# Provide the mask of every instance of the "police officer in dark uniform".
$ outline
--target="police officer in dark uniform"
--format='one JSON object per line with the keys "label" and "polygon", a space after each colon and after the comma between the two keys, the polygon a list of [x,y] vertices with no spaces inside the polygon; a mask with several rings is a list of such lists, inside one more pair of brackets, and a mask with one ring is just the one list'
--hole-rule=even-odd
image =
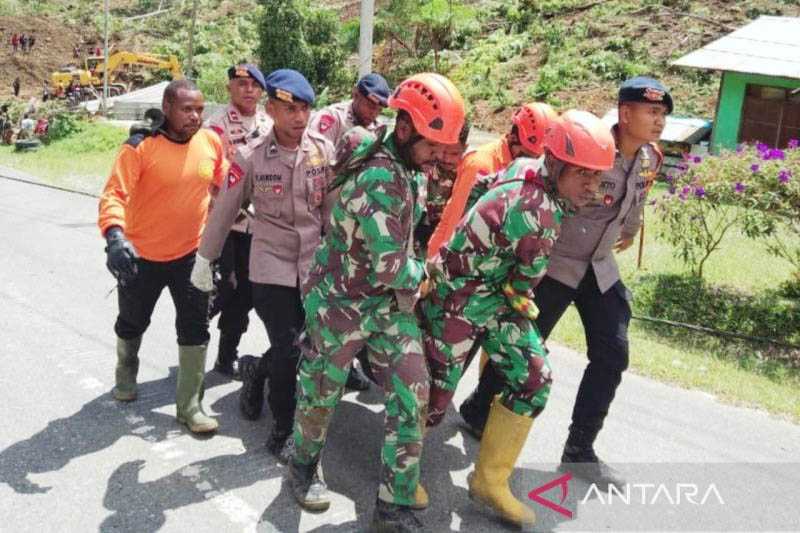
{"label": "police officer in dark uniform", "polygon": [[[630,302],[631,294],[621,280],[614,254],[630,247],[639,231],[647,195],[661,164],[662,156],[656,145],[665,126],[667,115],[673,111],[672,98],[663,85],[653,78],[637,77],[626,81],[620,86],[618,98],[619,121],[613,128],[617,149],[614,167],[602,175],[599,195],[595,202],[579,209],[576,215],[564,219],[560,236],[553,248],[547,275],[535,290],[535,303],[540,312],[536,322],[543,337],[547,338],[569,305],[574,303],[580,315],[586,334],[589,360],[577,393],[569,434],[561,460],[574,475],[599,483],[624,484],[618,473],[597,458],[593,445],[600,431],[628,363],[628,326],[631,316]],[[481,436],[493,397],[500,391],[500,378],[490,362],[484,370],[478,388],[458,409],[474,435]]]}

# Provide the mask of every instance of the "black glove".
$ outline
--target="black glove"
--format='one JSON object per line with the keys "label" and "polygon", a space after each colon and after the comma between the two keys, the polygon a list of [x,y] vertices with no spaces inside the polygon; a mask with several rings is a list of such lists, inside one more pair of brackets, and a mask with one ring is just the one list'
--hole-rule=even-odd
{"label": "black glove", "polygon": [[115,226],[108,230],[106,234],[107,246],[105,250],[107,254],[107,267],[114,277],[123,285],[134,278],[137,273],[137,267],[136,262],[138,255],[134,247],[125,237],[121,228]]}

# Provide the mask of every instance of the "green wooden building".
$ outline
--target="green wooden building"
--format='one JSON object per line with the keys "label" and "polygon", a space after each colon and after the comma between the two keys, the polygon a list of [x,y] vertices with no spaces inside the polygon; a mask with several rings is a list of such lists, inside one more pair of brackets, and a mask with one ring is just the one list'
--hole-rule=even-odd
{"label": "green wooden building", "polygon": [[724,149],[734,149],[738,143],[759,141],[774,147],[784,148],[791,139],[800,139],[800,18],[763,16],[749,24],[673,62],[676,66],[722,71],[722,77],[712,134],[711,147],[714,152]]}

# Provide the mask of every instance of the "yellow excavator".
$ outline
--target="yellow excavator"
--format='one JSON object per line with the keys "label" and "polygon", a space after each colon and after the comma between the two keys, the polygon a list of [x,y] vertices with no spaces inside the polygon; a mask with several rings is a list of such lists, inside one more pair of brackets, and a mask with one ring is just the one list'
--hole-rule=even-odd
{"label": "yellow excavator", "polygon": [[[119,51],[110,55],[108,61],[109,92],[112,97],[124,93],[141,84],[145,80],[140,70],[145,69],[165,70],[169,72],[174,80],[183,78],[179,61],[175,55],[166,56],[151,54]],[[86,58],[83,69],[72,66],[63,67],[58,71],[52,73],[51,78],[52,91],[56,95],[67,96],[70,89],[102,91],[105,67],[104,56],[91,56]]]}

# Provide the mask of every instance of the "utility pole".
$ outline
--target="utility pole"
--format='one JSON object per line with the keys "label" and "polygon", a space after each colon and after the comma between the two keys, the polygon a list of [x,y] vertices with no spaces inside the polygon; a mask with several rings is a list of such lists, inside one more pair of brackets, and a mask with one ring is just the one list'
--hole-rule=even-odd
{"label": "utility pole", "polygon": [[359,54],[359,78],[372,72],[372,56],[374,13],[374,0],[361,0],[360,15]]}
{"label": "utility pole", "polygon": [[109,13],[109,0],[104,0],[104,50],[103,91],[101,104],[103,116],[106,116],[108,111],[107,102],[109,92],[108,81],[108,68],[109,50],[108,39],[109,31],[108,33]]}
{"label": "utility pole", "polygon": [[193,79],[193,41],[195,29],[196,14],[197,6],[197,0],[193,0],[192,7],[191,16],[191,20],[188,44],[188,51],[187,74],[186,78]]}

